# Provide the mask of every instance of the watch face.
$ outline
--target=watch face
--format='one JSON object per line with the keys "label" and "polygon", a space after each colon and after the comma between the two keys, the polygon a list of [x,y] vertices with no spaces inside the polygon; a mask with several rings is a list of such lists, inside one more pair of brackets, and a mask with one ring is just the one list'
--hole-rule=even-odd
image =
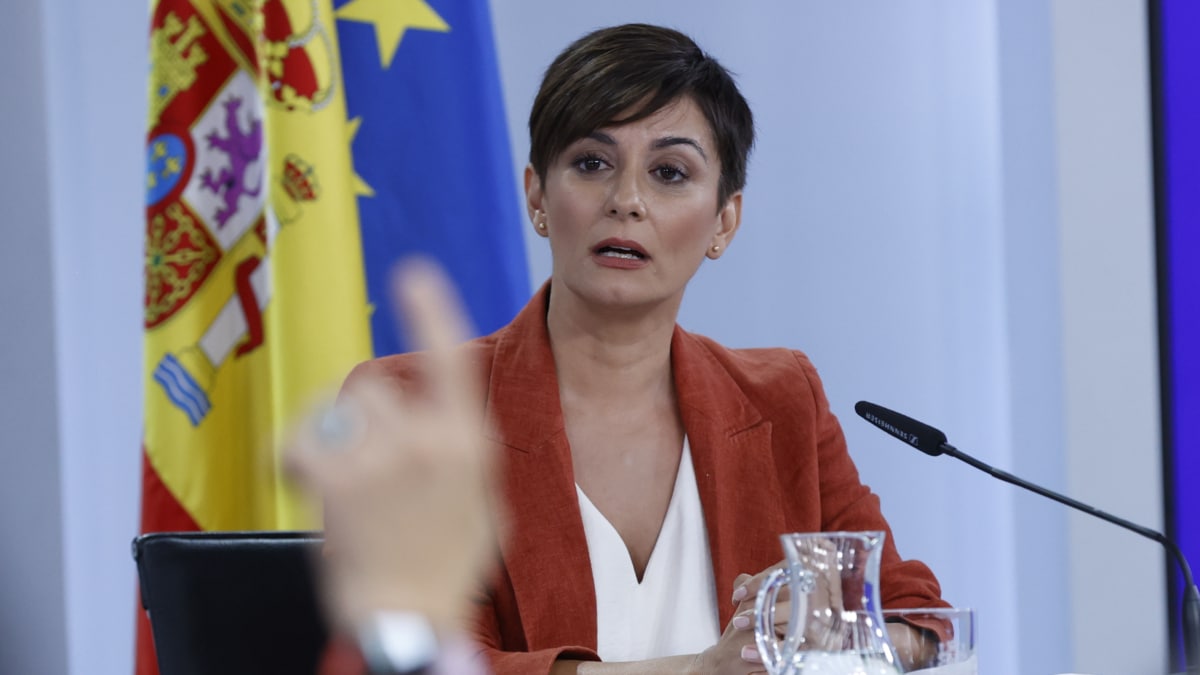
{"label": "watch face", "polygon": [[368,666],[373,674],[402,675],[416,675],[427,672],[437,658],[438,646],[435,634],[430,624],[422,615],[408,612],[380,612],[371,617],[359,631],[359,645]]}

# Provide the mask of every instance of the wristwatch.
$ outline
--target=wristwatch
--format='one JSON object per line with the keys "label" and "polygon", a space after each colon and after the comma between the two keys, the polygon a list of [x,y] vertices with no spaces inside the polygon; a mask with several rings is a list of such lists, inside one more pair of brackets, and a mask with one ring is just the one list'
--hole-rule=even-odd
{"label": "wristwatch", "polygon": [[429,621],[422,615],[414,612],[390,611],[375,613],[363,623],[358,632],[358,643],[371,675],[427,675],[436,661],[439,649],[435,633]]}

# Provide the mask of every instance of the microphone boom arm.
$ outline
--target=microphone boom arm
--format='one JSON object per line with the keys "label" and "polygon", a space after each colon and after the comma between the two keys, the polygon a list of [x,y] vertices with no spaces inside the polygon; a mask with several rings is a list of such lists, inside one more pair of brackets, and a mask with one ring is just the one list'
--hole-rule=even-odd
{"label": "microphone boom arm", "polygon": [[933,427],[879,405],[860,400],[855,406],[856,413],[881,430],[931,456],[949,455],[1000,480],[1025,489],[1062,504],[1104,520],[1157,542],[1166,548],[1175,559],[1184,577],[1185,587],[1182,611],[1184,650],[1187,672],[1200,675],[1200,591],[1195,584],[1189,564],[1179,547],[1163,534],[1100,510],[1087,504],[1035,484],[988,464],[960,451],[948,442],[944,433]]}
{"label": "microphone boom arm", "polygon": [[1187,586],[1191,588],[1195,586],[1189,565],[1178,546],[1164,535],[1159,532],[1113,515],[1067,496],[1029,482],[1003,470],[999,469],[960,451],[948,443],[944,443],[941,447],[943,453],[966,463],[1000,480],[1036,493],[1042,496],[1094,516],[1158,542],[1168,549],[1177,562],[1183,574]]}

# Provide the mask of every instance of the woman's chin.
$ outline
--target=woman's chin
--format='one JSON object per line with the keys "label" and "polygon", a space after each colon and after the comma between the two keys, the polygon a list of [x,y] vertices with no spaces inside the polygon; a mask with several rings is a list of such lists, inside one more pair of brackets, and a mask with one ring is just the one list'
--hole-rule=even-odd
{"label": "woman's chin", "polygon": [[677,308],[682,297],[683,289],[670,293],[632,279],[613,282],[579,284],[565,284],[585,308],[604,313],[642,313],[662,308]]}

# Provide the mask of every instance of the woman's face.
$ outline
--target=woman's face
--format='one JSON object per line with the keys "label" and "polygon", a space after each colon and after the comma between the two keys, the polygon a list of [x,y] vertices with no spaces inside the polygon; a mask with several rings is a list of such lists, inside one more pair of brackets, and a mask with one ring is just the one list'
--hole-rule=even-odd
{"label": "woman's face", "polygon": [[741,192],[734,194],[719,210],[717,202],[721,166],[709,123],[694,102],[686,96],[637,122],[601,129],[567,147],[547,169],[544,186],[531,168],[526,170],[527,205],[535,227],[550,240],[556,294],[562,290],[590,304],[608,307],[637,307],[672,301],[677,309],[686,285],[705,256],[715,258],[724,253],[740,222]]}

